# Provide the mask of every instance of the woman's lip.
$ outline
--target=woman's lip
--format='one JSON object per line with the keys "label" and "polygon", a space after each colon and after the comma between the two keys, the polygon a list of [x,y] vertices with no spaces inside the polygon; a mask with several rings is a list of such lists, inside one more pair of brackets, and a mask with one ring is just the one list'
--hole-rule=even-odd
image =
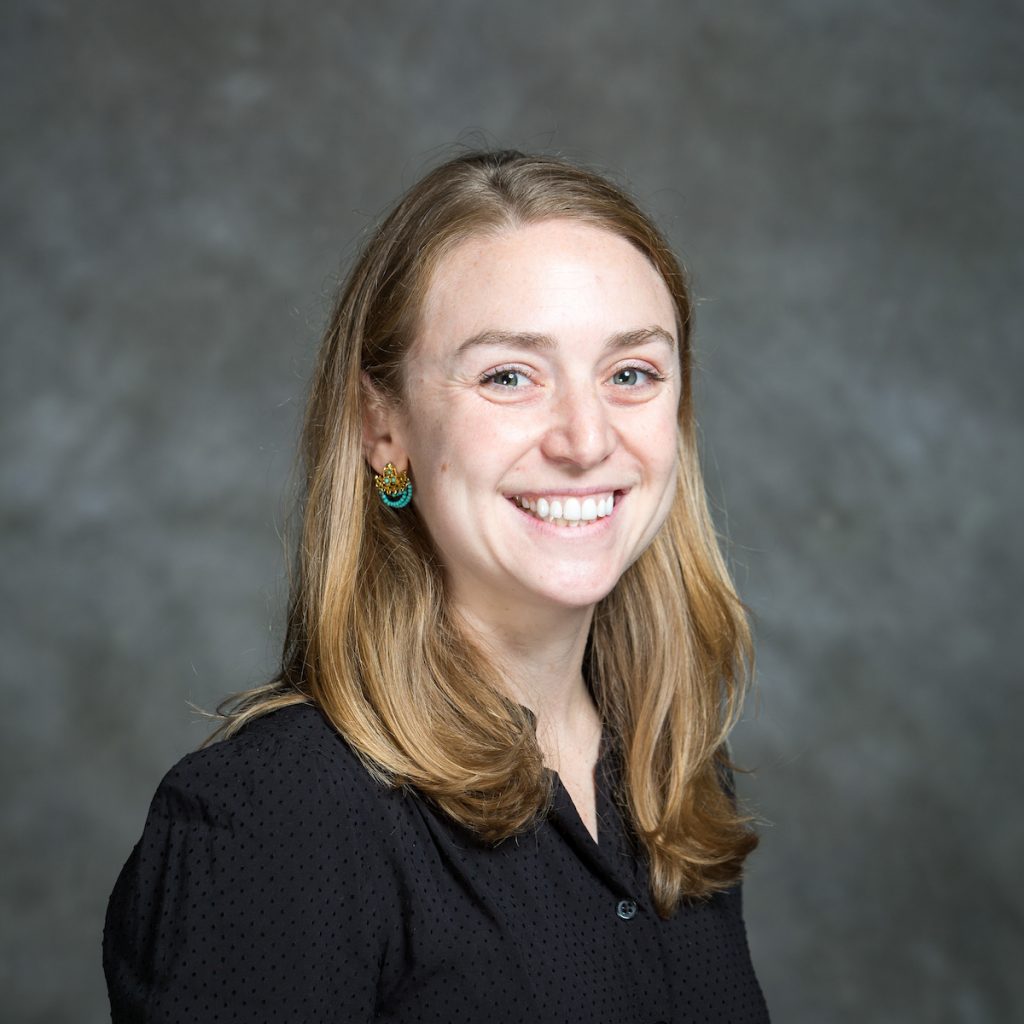
{"label": "woman's lip", "polygon": [[575,497],[580,498],[597,495],[614,494],[616,500],[629,492],[630,488],[596,487],[575,489],[571,488],[534,491],[532,490],[519,491],[506,494],[506,498],[511,501],[518,497],[533,501],[543,498],[550,500],[554,498]]}

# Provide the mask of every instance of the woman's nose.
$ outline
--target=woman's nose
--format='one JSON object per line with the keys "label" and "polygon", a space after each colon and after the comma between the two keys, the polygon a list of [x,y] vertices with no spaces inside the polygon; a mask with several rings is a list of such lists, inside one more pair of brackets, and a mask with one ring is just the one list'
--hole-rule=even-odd
{"label": "woman's nose", "polygon": [[585,469],[598,465],[614,450],[616,437],[607,406],[592,386],[580,385],[561,389],[546,412],[550,421],[545,432],[542,448],[546,456],[552,460],[571,463]]}

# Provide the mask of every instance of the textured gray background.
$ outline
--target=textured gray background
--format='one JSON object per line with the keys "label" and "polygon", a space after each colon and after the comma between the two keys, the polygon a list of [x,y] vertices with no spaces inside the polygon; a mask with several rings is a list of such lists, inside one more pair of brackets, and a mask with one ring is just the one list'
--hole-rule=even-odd
{"label": "textured gray background", "polygon": [[279,528],[305,378],[338,270],[381,208],[474,128],[493,142],[562,152],[620,175],[659,218],[696,274],[700,404],[709,485],[742,593],[757,613],[758,695],[735,739],[741,761],[758,769],[741,790],[770,823],[749,868],[746,899],[752,953],[776,1022],[1009,1021],[1024,1006],[1021,779],[1015,744],[1021,730],[1022,432],[1022,18],[1020,5],[818,0],[726,3],[388,3],[6,4],[2,42],[2,533],[3,813],[0,978],[3,1020],[98,1023],[107,1015],[98,947],[105,901],[162,773],[206,733],[188,710],[263,679],[276,655],[284,588]]}

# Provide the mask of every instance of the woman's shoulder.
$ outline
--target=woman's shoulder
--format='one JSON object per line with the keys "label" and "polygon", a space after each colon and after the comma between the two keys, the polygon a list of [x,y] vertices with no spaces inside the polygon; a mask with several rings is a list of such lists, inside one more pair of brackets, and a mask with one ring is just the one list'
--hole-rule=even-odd
{"label": "woman's shoulder", "polygon": [[322,759],[334,762],[341,758],[340,771],[356,757],[339,732],[333,727],[320,709],[311,702],[289,706],[264,714],[252,720],[228,738],[219,740],[186,755],[170,771],[203,773],[220,769],[226,764],[255,765],[279,754],[302,757],[311,762]]}
{"label": "woman's shoulder", "polygon": [[393,932],[401,926],[398,879],[403,871],[404,817],[410,812],[401,791],[384,788],[365,770],[352,749],[314,706],[296,706],[266,714],[228,738],[186,756],[166,773],[151,803],[142,835],[119,875],[108,904],[104,930],[104,964],[114,1020],[207,1020],[228,1009],[250,1021],[278,1020],[299,994],[317,992],[320,1003],[307,1019],[325,1019],[343,1005],[352,1006],[355,1019],[370,1019],[381,958]]}
{"label": "woman's shoulder", "polygon": [[262,827],[304,816],[325,820],[343,811],[349,819],[361,809],[378,813],[401,794],[380,784],[364,766],[352,748],[315,705],[305,704],[280,709],[255,719],[233,735],[184,756],[161,779],[150,812],[183,820],[200,820],[209,825],[239,826],[246,819],[258,819]]}

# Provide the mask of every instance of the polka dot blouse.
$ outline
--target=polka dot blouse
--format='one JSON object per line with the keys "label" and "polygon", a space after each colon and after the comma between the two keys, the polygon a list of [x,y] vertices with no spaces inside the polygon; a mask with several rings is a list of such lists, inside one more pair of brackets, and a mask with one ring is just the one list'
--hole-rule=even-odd
{"label": "polka dot blouse", "polygon": [[480,842],[413,792],[381,788],[316,708],[302,705],[267,714],[233,737],[186,757],[167,774],[154,797],[143,833],[117,880],[107,911],[102,952],[114,1023],[125,1022],[465,1022],[553,1022],[579,1024],[766,1022],[769,1016],[748,953],[739,886],[700,905],[682,904],[670,921],[659,920],[650,903],[646,875],[612,797],[617,764],[609,744],[602,745],[597,771],[598,843],[594,842],[556,776],[553,810],[528,833],[491,847]]}

